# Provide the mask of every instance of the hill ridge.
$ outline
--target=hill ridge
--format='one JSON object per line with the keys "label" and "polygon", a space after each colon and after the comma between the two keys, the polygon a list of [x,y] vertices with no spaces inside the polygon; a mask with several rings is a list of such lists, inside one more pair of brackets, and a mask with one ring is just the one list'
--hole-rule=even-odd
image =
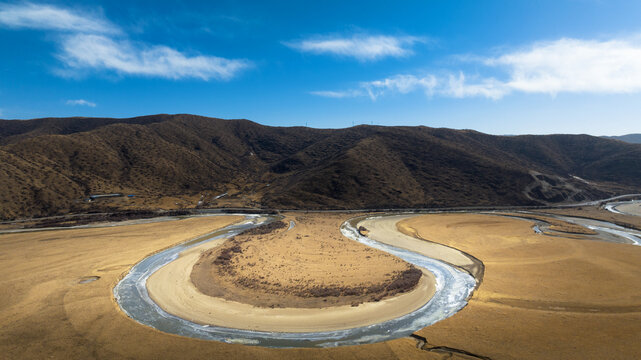
{"label": "hill ridge", "polygon": [[[0,218],[31,217],[108,208],[147,209],[193,206],[244,206],[282,208],[287,207],[317,209],[325,208],[436,207],[452,206],[539,205],[580,201],[641,190],[641,146],[587,135],[546,135],[494,136],[471,130],[421,127],[391,127],[364,125],[341,129],[318,129],[303,127],[271,127],[244,119],[228,120],[185,114],[161,114],[119,119],[105,118],[52,118],[0,121],[0,182],[7,191],[0,193]],[[137,195],[135,199],[87,203],[82,200],[99,193],[128,193]]]}

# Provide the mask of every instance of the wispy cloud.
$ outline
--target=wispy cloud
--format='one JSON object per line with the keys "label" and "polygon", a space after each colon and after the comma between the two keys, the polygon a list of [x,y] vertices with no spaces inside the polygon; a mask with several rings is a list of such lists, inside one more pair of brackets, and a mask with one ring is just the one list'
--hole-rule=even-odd
{"label": "wispy cloud", "polygon": [[334,98],[349,98],[358,97],[366,95],[365,90],[357,89],[350,89],[352,90],[338,91],[314,91],[310,92],[310,94],[323,97]]}
{"label": "wispy cloud", "polygon": [[11,5],[0,5],[0,25],[17,29],[24,28],[54,31],[60,33],[55,38],[60,48],[57,57],[65,66],[65,70],[58,70],[57,73],[66,76],[74,76],[91,70],[103,72],[114,72],[120,75],[144,76],[171,79],[194,78],[204,80],[229,80],[253,65],[249,60],[225,58],[199,54],[187,54],[168,46],[134,42],[116,26],[101,16],[83,13],[67,8],[29,3],[20,3]]}
{"label": "wispy cloud", "polygon": [[470,82],[466,80],[466,76],[461,72],[457,75],[449,74],[446,81],[444,78],[440,80],[439,94],[456,98],[477,97],[483,97],[498,100],[507,94],[511,91],[507,85],[493,78],[483,78],[475,82]]}
{"label": "wispy cloud", "polygon": [[121,30],[98,13],[93,14],[80,12],[69,9],[61,8],[51,5],[27,3],[19,3],[17,4],[0,4],[0,25],[12,28],[20,28],[90,33],[120,33]]}
{"label": "wispy cloud", "polygon": [[96,103],[82,99],[75,99],[73,100],[67,100],[66,103],[67,105],[76,106],[85,106],[92,107],[92,108],[97,106]]}
{"label": "wispy cloud", "polygon": [[403,57],[413,54],[412,47],[416,42],[426,42],[424,38],[409,36],[367,35],[354,35],[350,37],[331,36],[315,37],[298,41],[284,42],[285,46],[304,52],[316,54],[330,54],[345,57],[349,57],[354,58],[360,61],[372,61],[387,57]]}
{"label": "wispy cloud", "polygon": [[423,91],[426,95],[431,96],[434,92],[438,85],[438,80],[435,76],[430,74],[422,76],[418,76],[406,74],[402,74],[379,80],[364,82],[359,83],[356,88],[339,91],[317,91],[309,92],[313,95],[331,98],[348,98],[368,96],[374,101],[379,97],[387,94],[396,93],[405,94],[416,91]]}
{"label": "wispy cloud", "polygon": [[250,63],[244,60],[233,60],[212,56],[195,55],[189,56],[166,46],[152,46],[135,44],[127,40],[116,40],[100,35],[77,34],[65,38],[62,44],[62,50],[59,57],[68,67],[78,69],[86,69],[109,70],[122,74],[160,77],[172,79],[191,78],[198,78],[204,80],[214,79],[225,80],[232,78],[240,71],[249,67]]}
{"label": "wispy cloud", "polygon": [[471,90],[475,85],[464,84],[464,78],[456,79],[452,78],[451,84],[432,74],[423,75],[401,74],[378,80],[363,82],[359,83],[357,87],[350,89],[338,91],[315,91],[310,93],[313,95],[332,98],[362,97],[367,96],[373,101],[382,96],[393,94],[407,94],[412,92],[421,91],[428,97],[435,94],[446,95],[456,97],[462,97],[470,95],[475,92],[479,95],[483,92],[479,90]]}
{"label": "wispy cloud", "polygon": [[493,57],[482,57],[474,55],[459,57],[459,60],[481,64],[488,70],[498,71],[501,75],[489,76],[478,75],[468,76],[461,70],[439,69],[438,75],[397,75],[381,80],[358,83],[356,88],[340,91],[316,91],[311,94],[323,96],[327,93],[349,93],[355,96],[369,96],[373,100],[382,95],[389,93],[407,93],[422,90],[429,96],[435,95],[455,98],[482,97],[497,100],[513,93],[535,93],[555,95],[559,93],[584,93],[607,94],[634,93],[641,92],[641,42],[638,37],[627,39],[613,39],[600,41],[563,38],[555,41],[535,43],[524,49],[508,51]]}
{"label": "wispy cloud", "polygon": [[404,94],[415,91],[420,90],[424,91],[428,96],[432,94],[437,84],[437,79],[432,75],[427,75],[422,77],[418,77],[413,75],[398,75],[380,80],[361,83],[360,87],[364,89],[373,101],[380,96],[390,92]]}

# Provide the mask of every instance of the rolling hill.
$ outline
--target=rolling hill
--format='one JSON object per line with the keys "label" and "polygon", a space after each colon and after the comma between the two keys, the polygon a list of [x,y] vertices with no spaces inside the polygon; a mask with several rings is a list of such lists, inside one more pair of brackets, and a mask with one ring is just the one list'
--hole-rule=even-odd
{"label": "rolling hill", "polygon": [[[315,129],[303,127],[268,127],[246,120],[226,120],[190,115],[153,115],[126,119],[84,118],[53,118],[29,120],[0,120],[0,218],[8,219],[123,207],[153,209],[165,198],[188,199],[181,203],[172,201],[167,207],[190,206],[238,206],[321,209],[445,207],[453,206],[538,205],[581,201],[641,190],[641,145],[584,135],[494,136],[473,131],[423,127],[358,126],[344,129]],[[89,195],[105,193],[137,194],[131,202],[84,202]],[[216,200],[216,194],[228,194]]]}
{"label": "rolling hill", "polygon": [[606,136],[606,138],[614,139],[619,140],[630,143],[641,144],[641,134],[626,134],[628,135],[614,136]]}

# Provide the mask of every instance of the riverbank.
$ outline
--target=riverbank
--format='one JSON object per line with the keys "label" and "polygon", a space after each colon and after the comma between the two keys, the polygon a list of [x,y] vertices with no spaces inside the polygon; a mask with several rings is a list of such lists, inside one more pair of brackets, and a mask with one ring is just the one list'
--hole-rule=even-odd
{"label": "riverbank", "polygon": [[573,216],[610,222],[620,226],[636,229],[641,231],[641,216],[637,216],[628,214],[617,214],[598,206],[585,206],[585,207],[562,209],[558,209],[536,210],[537,213],[548,213],[552,214]]}
{"label": "riverbank", "polygon": [[[162,308],[169,313],[200,324],[251,330],[286,332],[308,332],[331,331],[366,326],[397,318],[414,311],[426,304],[435,292],[435,278],[429,271],[425,271],[412,290],[388,294],[385,288],[374,296],[386,296],[373,301],[364,301],[371,298],[372,294],[363,294],[359,296],[330,296],[311,298],[289,295],[279,299],[272,294],[252,289],[231,289],[252,301],[242,302],[203,294],[193,282],[192,268],[201,260],[201,256],[225,243],[224,239],[209,242],[183,252],[179,258],[162,267],[147,279],[147,289],[151,298]],[[233,278],[251,276],[256,273],[254,267],[243,269],[246,263],[255,263],[262,259],[264,264],[255,266],[261,268],[267,282],[279,278],[287,286],[291,284],[304,284],[310,289],[338,285],[342,288],[355,288],[385,284],[394,278],[395,273],[411,269],[409,265],[396,257],[345,238],[338,231],[338,226],[345,220],[345,216],[327,215],[323,217],[309,219],[298,215],[296,227],[290,232],[282,229],[272,234],[255,235],[255,239],[244,239],[243,253],[246,257],[241,259]],[[298,307],[288,307],[283,305],[294,304]],[[267,306],[273,301],[278,302],[273,306]]]}
{"label": "riverbank", "polygon": [[636,201],[634,202],[622,203],[616,206],[615,210],[622,212],[620,213],[636,216],[641,216],[641,201]]}

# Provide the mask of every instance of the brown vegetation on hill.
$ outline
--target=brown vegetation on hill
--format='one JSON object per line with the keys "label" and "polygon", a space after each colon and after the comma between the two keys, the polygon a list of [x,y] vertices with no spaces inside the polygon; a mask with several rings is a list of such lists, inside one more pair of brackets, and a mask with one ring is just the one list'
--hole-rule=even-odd
{"label": "brown vegetation on hill", "polygon": [[[6,219],[110,208],[144,209],[194,207],[201,198],[201,206],[242,206],[288,208],[387,208],[513,205],[531,205],[578,201],[641,189],[641,146],[584,135],[516,136],[492,136],[472,131],[413,127],[358,126],[344,129],[325,130],[300,127],[267,127],[245,120],[223,120],[190,115],[155,115],[126,119],[74,118],[0,121],[0,182],[4,191],[0,192],[0,218]],[[133,200],[82,202],[88,195],[114,192],[138,195]],[[215,195],[229,193],[218,200]]]}

